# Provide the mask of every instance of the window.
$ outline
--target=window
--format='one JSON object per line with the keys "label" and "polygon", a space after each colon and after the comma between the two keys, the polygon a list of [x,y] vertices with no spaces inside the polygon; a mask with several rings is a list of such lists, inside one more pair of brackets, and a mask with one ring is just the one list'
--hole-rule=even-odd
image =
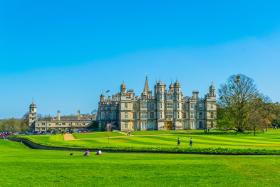
{"label": "window", "polygon": [[177,118],[180,118],[180,112],[177,113]]}
{"label": "window", "polygon": [[167,111],[166,114],[166,118],[173,118],[173,111]]}
{"label": "window", "polygon": [[125,122],[124,127],[126,130],[128,128],[128,124],[129,123]]}
{"label": "window", "polygon": [[191,108],[193,109],[194,108],[194,104],[191,104]]}
{"label": "window", "polygon": [[153,120],[154,116],[154,112],[151,112],[150,114],[150,118],[152,118]]}
{"label": "window", "polygon": [[150,103],[150,109],[153,110],[154,108],[154,104],[152,103]]}
{"label": "window", "polygon": [[161,120],[163,117],[163,113],[161,111],[160,116]]}
{"label": "window", "polygon": [[202,118],[202,112],[199,113],[199,118]]}
{"label": "window", "polygon": [[125,104],[125,108],[128,108],[128,104],[126,102]]}
{"label": "window", "polygon": [[211,118],[214,118],[214,112],[211,112],[210,114]]}
{"label": "window", "polygon": [[147,113],[146,112],[142,112],[141,114],[141,118],[147,118]]}
{"label": "window", "polygon": [[166,104],[167,106],[165,107],[169,108],[173,108],[173,104],[172,103],[168,103]]}
{"label": "window", "polygon": [[128,119],[128,114],[129,113],[125,112],[125,118]]}
{"label": "window", "polygon": [[141,108],[147,108],[147,103],[143,102],[142,104],[141,102]]}
{"label": "window", "polygon": [[204,109],[203,108],[203,103],[200,103],[199,106],[200,110]]}
{"label": "window", "polygon": [[190,117],[190,118],[194,118],[194,112],[191,112]]}

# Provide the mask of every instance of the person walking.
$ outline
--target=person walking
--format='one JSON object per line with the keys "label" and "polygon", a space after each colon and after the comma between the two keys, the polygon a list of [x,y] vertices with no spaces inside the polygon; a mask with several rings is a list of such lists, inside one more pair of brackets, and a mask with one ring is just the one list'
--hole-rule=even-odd
{"label": "person walking", "polygon": [[178,136],[177,142],[177,146],[181,145],[180,144],[180,138]]}
{"label": "person walking", "polygon": [[192,137],[191,137],[189,142],[190,148],[192,148],[193,142]]}

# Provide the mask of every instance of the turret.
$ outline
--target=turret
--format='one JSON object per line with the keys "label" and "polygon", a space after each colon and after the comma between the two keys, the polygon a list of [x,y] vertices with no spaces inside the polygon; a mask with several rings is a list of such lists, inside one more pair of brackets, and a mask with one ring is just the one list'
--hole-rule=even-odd
{"label": "turret", "polygon": [[170,92],[174,92],[174,85],[171,81],[170,87],[169,85],[169,90]]}
{"label": "turret", "polygon": [[181,86],[178,80],[177,79],[174,85],[175,90],[176,92],[180,92],[181,90]]}
{"label": "turret", "polygon": [[210,87],[209,88],[209,97],[216,97],[216,89],[213,83],[212,83]]}
{"label": "turret", "polygon": [[196,91],[196,90],[192,92],[192,99],[198,100],[199,98],[199,91]]}
{"label": "turret", "polygon": [[156,92],[159,94],[164,94],[165,93],[165,89],[166,85],[161,81],[159,81],[156,85]]}
{"label": "turret", "polygon": [[32,113],[36,113],[37,111],[37,107],[35,103],[33,101],[31,105],[30,103],[29,110],[29,112]]}
{"label": "turret", "polygon": [[[156,87],[156,92],[157,106],[158,110],[157,112],[157,116],[159,120],[160,121],[164,121],[165,115],[165,90],[166,86],[162,81],[158,81],[160,82],[157,82]],[[160,129],[163,128],[164,124],[159,124],[159,127]]]}
{"label": "turret", "polygon": [[35,103],[34,102],[33,100],[31,105],[30,103],[29,109],[28,122],[30,127],[37,119],[37,107]]}
{"label": "turret", "polygon": [[105,97],[102,93],[100,96],[100,102],[104,102],[105,101]]}
{"label": "turret", "polygon": [[126,91],[126,86],[124,82],[123,82],[120,87],[120,91],[121,93],[125,93]]}

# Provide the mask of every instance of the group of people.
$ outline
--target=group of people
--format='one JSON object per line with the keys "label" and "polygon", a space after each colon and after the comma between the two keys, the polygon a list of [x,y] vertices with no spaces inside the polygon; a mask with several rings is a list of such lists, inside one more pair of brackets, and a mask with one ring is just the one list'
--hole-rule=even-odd
{"label": "group of people", "polygon": [[7,132],[0,132],[0,139],[7,139],[5,138],[13,133]]}
{"label": "group of people", "polygon": [[[189,146],[192,147],[193,145],[193,141],[192,136],[189,141]],[[181,141],[179,137],[178,136],[177,143],[178,147],[181,143]]]}
{"label": "group of people", "polygon": [[[90,150],[89,149],[85,151],[84,156],[90,156]],[[101,155],[102,153],[103,152],[99,149],[97,150],[96,151],[96,155]]]}
{"label": "group of people", "polygon": [[[86,157],[90,156],[90,152],[91,153],[89,149],[88,149],[84,152],[84,156],[88,156]],[[97,150],[96,151],[96,155],[101,155],[102,153],[103,152],[99,149]],[[73,156],[74,154],[75,153],[70,153],[70,156]]]}

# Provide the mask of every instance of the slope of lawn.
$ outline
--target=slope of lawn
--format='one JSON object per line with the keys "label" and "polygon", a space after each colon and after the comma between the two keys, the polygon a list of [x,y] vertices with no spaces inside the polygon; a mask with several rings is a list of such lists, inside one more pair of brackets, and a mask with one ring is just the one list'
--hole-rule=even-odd
{"label": "slope of lawn", "polygon": [[[81,134],[74,134],[75,140],[69,141],[63,141],[63,135],[47,135],[21,136],[23,137],[40,144],[45,145],[88,148],[102,148],[106,150],[106,148],[115,148],[119,150],[133,149],[142,150],[159,150],[173,152],[189,152],[189,141],[191,136],[193,140],[193,146],[192,150],[210,149],[216,151],[217,149],[234,150],[241,151],[246,150],[251,152],[255,150],[268,151],[280,154],[280,130],[270,130],[264,133],[259,133],[255,136],[252,134],[240,134],[232,132],[222,132],[216,131],[206,134],[201,131],[148,131],[134,132],[131,136],[127,136],[123,133],[117,132],[100,132]],[[177,138],[180,138],[181,142],[180,146],[177,146]]]}
{"label": "slope of lawn", "polygon": [[90,157],[84,157],[82,152],[74,152],[73,156],[69,156],[70,151],[57,151],[35,150],[29,149],[19,143],[0,140],[0,186],[10,187],[41,186],[65,186],[69,187],[76,186],[175,186],[244,186],[279,186],[280,180],[280,172],[279,168],[280,162],[280,157],[276,156],[242,156],[198,155],[167,154],[105,153],[100,156],[91,155]]}

